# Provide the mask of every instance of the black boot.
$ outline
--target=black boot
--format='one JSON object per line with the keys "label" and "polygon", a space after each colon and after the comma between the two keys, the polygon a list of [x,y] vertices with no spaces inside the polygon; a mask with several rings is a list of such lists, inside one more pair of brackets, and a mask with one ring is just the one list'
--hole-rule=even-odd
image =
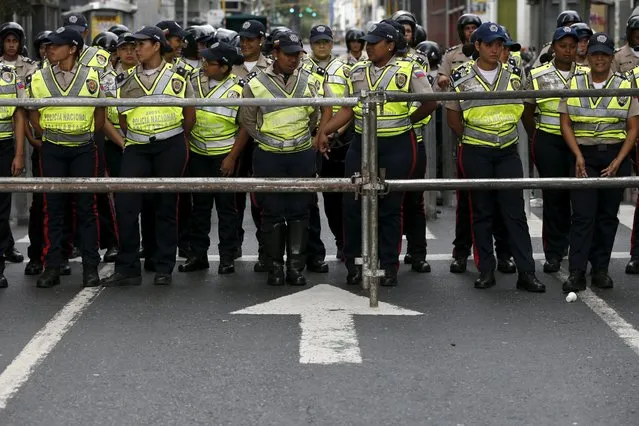
{"label": "black boot", "polygon": [[118,254],[118,248],[116,247],[110,247],[105,253],[103,257],[103,262],[106,263],[111,263],[115,262]]}
{"label": "black boot", "polygon": [[298,286],[306,285],[306,279],[303,274],[306,257],[306,247],[308,239],[308,220],[300,220],[298,221],[292,221],[288,222],[287,245],[287,263],[286,282],[291,285]]}
{"label": "black boot", "polygon": [[563,283],[562,287],[563,293],[577,292],[586,290],[587,285],[584,270],[576,269],[571,271],[569,276],[567,280]]}
{"label": "black boot", "polygon": [[530,292],[534,292],[541,293],[546,291],[545,285],[538,280],[534,272],[529,272],[525,273],[520,273],[517,281],[516,288],[522,290]]}
{"label": "black boot", "polygon": [[626,266],[625,271],[626,274],[630,274],[635,275],[639,274],[639,258],[631,258],[631,259]]}
{"label": "black boot", "polygon": [[410,256],[412,257],[411,262],[411,270],[415,272],[422,273],[427,273],[431,272],[431,267],[429,263],[425,260],[425,255],[423,256]]}
{"label": "black boot", "polygon": [[139,276],[132,276],[123,274],[119,272],[116,272],[111,275],[101,280],[100,284],[105,287],[116,287],[133,286],[137,286],[141,285],[142,281],[142,277],[138,275]]}
{"label": "black boot", "polygon": [[280,286],[285,284],[284,261],[284,253],[286,244],[287,228],[285,223],[279,223],[274,225],[271,230],[262,232],[262,236],[266,257],[269,263],[268,265],[268,273],[267,284],[273,286]]}
{"label": "black boot", "polygon": [[450,266],[450,272],[453,273],[462,273],[466,272],[467,266],[467,258],[465,257],[458,257],[453,259],[453,261]]}
{"label": "black boot", "polygon": [[322,259],[308,259],[306,264],[308,272],[319,273],[328,273],[329,271],[329,267],[327,263]]}
{"label": "black boot", "polygon": [[178,272],[192,272],[194,271],[208,269],[210,265],[208,259],[206,255],[202,256],[193,256],[186,260],[184,264],[178,266]]}
{"label": "black boot", "polygon": [[393,287],[398,285],[397,272],[397,268],[393,267],[389,267],[385,268],[385,274],[380,283],[381,286]]}
{"label": "black boot", "polygon": [[27,264],[25,268],[24,274],[28,276],[40,275],[42,273],[43,269],[43,265],[41,262],[37,261],[30,260]]}
{"label": "black boot", "polygon": [[411,253],[407,253],[404,257],[404,264],[409,265],[413,263],[413,257]]}
{"label": "black boot", "polygon": [[8,282],[5,276],[4,275],[4,262],[1,262],[0,260],[0,288],[7,288],[8,286]]}
{"label": "black boot", "polygon": [[96,287],[100,285],[100,280],[97,266],[83,265],[83,287]]}
{"label": "black boot", "polygon": [[561,261],[557,259],[549,259],[544,263],[543,268],[544,273],[554,273],[559,271],[561,266]]}
{"label": "black boot", "polygon": [[59,269],[59,275],[63,276],[67,276],[71,275],[72,271],[72,270],[68,261],[63,261]]}
{"label": "black boot", "polygon": [[607,269],[600,269],[596,270],[592,270],[591,275],[591,286],[596,287],[600,289],[608,289],[613,288],[614,284],[612,278],[608,274]]}
{"label": "black boot", "polygon": [[60,284],[60,273],[59,269],[55,268],[46,268],[37,280],[36,286],[39,288],[50,288]]}
{"label": "black boot", "polygon": [[24,257],[21,252],[14,247],[9,248],[4,254],[4,259],[9,262],[12,263],[21,263],[24,261]]}
{"label": "black boot", "polygon": [[347,271],[348,271],[346,281],[347,285],[361,285],[362,279],[362,265],[355,265],[354,260],[352,259],[347,259],[345,260]]}
{"label": "black boot", "polygon": [[230,258],[221,258],[220,263],[218,267],[218,274],[222,275],[227,274],[231,274],[235,272],[234,261],[234,259]]}
{"label": "black boot", "polygon": [[267,255],[266,250],[263,243],[258,239],[258,259],[253,268],[254,272],[260,273],[269,271],[269,263],[270,263],[267,259]]}
{"label": "black boot", "polygon": [[479,278],[474,282],[474,287],[478,289],[487,289],[496,285],[495,272],[492,270],[485,272],[481,272]]}
{"label": "black boot", "polygon": [[517,271],[516,266],[512,259],[509,256],[508,258],[504,258],[498,259],[497,264],[497,270],[502,273],[507,274],[513,274]]}

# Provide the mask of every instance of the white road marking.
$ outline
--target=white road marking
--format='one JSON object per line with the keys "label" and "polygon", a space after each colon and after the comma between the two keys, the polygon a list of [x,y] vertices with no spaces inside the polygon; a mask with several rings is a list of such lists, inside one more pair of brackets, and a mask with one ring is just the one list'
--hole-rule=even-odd
{"label": "white road marking", "polygon": [[619,211],[618,216],[620,223],[631,230],[633,229],[633,222],[634,216],[635,206],[632,205],[622,204]]}
{"label": "white road marking", "polygon": [[[578,300],[582,301],[596,314],[601,318],[612,331],[616,334],[639,356],[639,332],[601,298],[589,288],[584,291],[578,293]],[[562,268],[556,275],[562,282],[568,279],[569,274]]]}
{"label": "white road marking", "polygon": [[528,219],[528,223],[529,231],[531,238],[542,238],[542,228],[543,224],[542,219],[532,212]]}
{"label": "white road marking", "polygon": [[406,309],[380,301],[378,308],[368,308],[368,297],[359,296],[345,290],[326,284],[320,284],[305,290],[231,313],[234,314],[257,315],[301,315],[300,323],[301,331],[299,352],[301,364],[320,364],[363,363],[352,315],[382,315],[411,316],[422,315],[422,313]]}
{"label": "white road marking", "polygon": [[19,243],[30,244],[30,240],[28,234],[15,241],[17,243]]}
{"label": "white road marking", "polygon": [[[8,402],[20,389],[26,383],[37,367],[51,352],[66,333],[78,320],[83,313],[99,295],[102,291],[102,286],[83,289],[56,314],[45,326],[40,329],[0,375],[0,410],[6,408]],[[105,264],[99,272],[101,278],[110,275],[113,271],[113,264]]]}

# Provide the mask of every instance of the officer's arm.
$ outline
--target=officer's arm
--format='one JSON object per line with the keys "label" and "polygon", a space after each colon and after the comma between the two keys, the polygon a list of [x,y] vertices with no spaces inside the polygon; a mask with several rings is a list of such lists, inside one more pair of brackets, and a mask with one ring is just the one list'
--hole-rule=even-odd
{"label": "officer's arm", "polygon": [[[627,135],[624,144],[619,152],[617,157],[619,164],[623,161],[633,148],[636,142],[637,137],[639,137],[639,116],[633,116],[627,118]],[[637,101],[633,99],[633,101]]]}
{"label": "officer's arm", "polygon": [[323,134],[328,136],[344,126],[351,120],[354,115],[352,107],[348,106],[343,106],[326,124],[323,128],[322,131]]}
{"label": "officer's arm", "polygon": [[192,106],[188,107],[183,107],[183,117],[184,119],[183,124],[185,136],[189,139],[191,132],[192,128],[194,127],[196,114],[195,107]]}
{"label": "officer's arm", "polygon": [[576,159],[583,158],[583,156],[581,152],[577,141],[572,127],[572,123],[570,117],[568,113],[560,111],[560,125],[561,133],[566,143]]}
{"label": "officer's arm", "polygon": [[127,133],[127,123],[126,116],[121,114],[118,114],[118,118],[121,130],[125,136]]}
{"label": "officer's arm", "polygon": [[459,137],[463,136],[464,128],[462,114],[461,110],[454,110],[447,107],[447,121],[449,126],[454,133]]}
{"label": "officer's arm", "polygon": [[24,145],[26,122],[26,115],[25,110],[21,108],[17,108],[14,113],[13,117],[14,121],[15,141],[15,153],[11,169],[12,175],[17,176],[22,173],[24,166]]}
{"label": "officer's arm", "polygon": [[114,143],[122,149],[124,146],[124,140],[122,136],[115,127],[109,120],[105,120],[103,131],[110,141]]}
{"label": "officer's arm", "polygon": [[40,125],[40,114],[39,110],[35,109],[29,111],[29,120],[31,124],[31,126],[35,129],[37,134],[41,135],[43,134],[43,130],[41,126]]}
{"label": "officer's arm", "polygon": [[[239,107],[238,121],[239,121],[241,127],[245,129],[251,137],[256,138],[257,120],[258,107],[254,106],[246,106],[244,105]],[[254,98],[253,94],[248,84],[246,84],[243,88],[242,98]]]}
{"label": "officer's arm", "polygon": [[105,121],[106,114],[105,109],[105,107],[96,107],[94,113],[94,120],[95,132],[99,132],[103,129]]}
{"label": "officer's arm", "polygon": [[536,108],[535,104],[525,103],[524,106],[524,111],[522,119],[524,126],[529,138],[532,138],[535,132],[536,127],[534,117],[534,113]]}

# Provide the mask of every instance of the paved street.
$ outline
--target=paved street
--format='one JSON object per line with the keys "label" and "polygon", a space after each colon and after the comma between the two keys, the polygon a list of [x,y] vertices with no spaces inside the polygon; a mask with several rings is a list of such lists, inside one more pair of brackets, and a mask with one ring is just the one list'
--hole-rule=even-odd
{"label": "paved street", "polygon": [[[335,246],[324,228],[331,269],[329,275],[307,274],[310,284],[305,288],[268,288],[263,275],[251,272],[256,252],[254,241],[247,242],[235,275],[218,277],[214,260],[209,271],[186,274],[175,272],[172,287],[153,287],[150,273],[140,288],[82,290],[80,265],[54,290],[35,289],[35,278],[23,276],[24,265],[7,265],[10,288],[0,291],[0,425],[256,424],[273,425],[325,424],[369,425],[386,424],[500,425],[504,424],[623,425],[638,424],[639,396],[639,279],[623,274],[629,248],[633,206],[623,206],[612,267],[615,290],[583,293],[576,303],[567,304],[561,291],[562,274],[538,274],[548,287],[548,293],[540,295],[515,291],[515,276],[499,275],[497,287],[484,291],[474,290],[475,268],[460,276],[448,273],[455,210],[443,207],[439,219],[429,222],[429,257],[434,272],[420,276],[402,264],[399,287],[380,290],[380,300],[388,303],[375,314],[357,290],[344,285],[345,268],[334,260]],[[535,208],[529,223],[541,272],[541,211]],[[25,227],[13,230],[21,252],[26,253]],[[216,247],[208,253],[216,260]]]}

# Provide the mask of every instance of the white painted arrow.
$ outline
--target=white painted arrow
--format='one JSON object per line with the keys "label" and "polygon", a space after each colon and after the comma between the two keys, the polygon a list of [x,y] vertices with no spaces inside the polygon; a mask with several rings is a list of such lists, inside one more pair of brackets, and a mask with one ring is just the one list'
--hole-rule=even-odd
{"label": "white painted arrow", "polygon": [[368,298],[356,295],[352,293],[327,284],[320,284],[306,290],[247,308],[233,312],[231,314],[264,315],[301,315],[300,364],[311,364],[361,363],[362,359],[353,320],[353,315],[385,315],[408,316],[422,315],[422,313],[406,309],[386,303],[380,302],[378,308],[368,308]]}

